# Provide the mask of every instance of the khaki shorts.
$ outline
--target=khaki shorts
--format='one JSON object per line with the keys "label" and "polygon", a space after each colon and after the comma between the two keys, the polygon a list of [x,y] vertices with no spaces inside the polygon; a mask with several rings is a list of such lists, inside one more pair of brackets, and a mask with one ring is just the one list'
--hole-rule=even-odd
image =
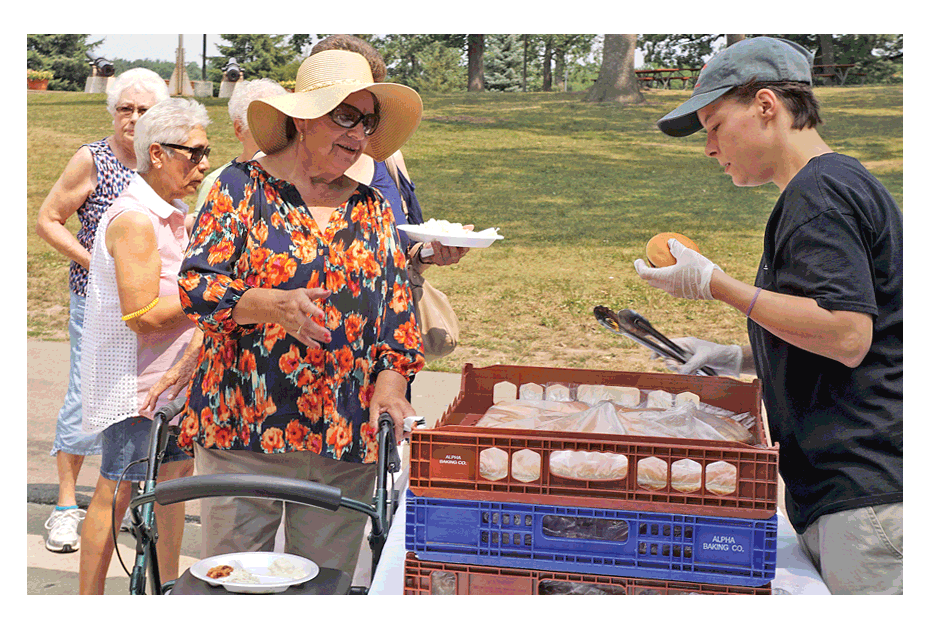
{"label": "khaki shorts", "polygon": [[808,555],[832,594],[903,594],[903,503],[893,503],[845,511],[821,516],[802,534],[798,535],[800,546]]}
{"label": "khaki shorts", "polygon": [[[284,551],[310,559],[321,567],[337,568],[353,576],[368,516],[343,507],[334,512],[308,506],[265,499],[225,498],[201,499],[203,557],[235,552],[274,550],[276,533],[283,517],[285,532]],[[308,452],[294,452],[275,454],[207,449],[194,444],[196,474],[248,473],[300,479],[340,487],[344,496],[371,504],[376,476],[375,465],[340,462]]]}

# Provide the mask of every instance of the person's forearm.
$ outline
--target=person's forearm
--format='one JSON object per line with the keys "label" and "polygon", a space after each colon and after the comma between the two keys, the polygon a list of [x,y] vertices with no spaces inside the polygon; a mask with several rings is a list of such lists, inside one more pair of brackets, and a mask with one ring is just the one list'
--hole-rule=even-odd
{"label": "person's forearm", "polygon": [[859,363],[871,344],[870,328],[866,332],[863,327],[854,325],[844,313],[836,313],[822,308],[811,298],[787,295],[764,290],[757,293],[758,288],[736,280],[719,270],[715,270],[710,284],[713,297],[732,306],[746,314],[751,305],[750,318],[771,333],[789,343],[807,351],[832,359],[851,367]]}
{"label": "person's forearm", "polygon": [[74,261],[86,269],[89,269],[90,261],[90,252],[80,244],[71,232],[63,225],[53,220],[43,220],[41,216],[36,226],[37,234],[57,251],[68,258]]}
{"label": "person's forearm", "polygon": [[175,295],[160,296],[154,307],[141,315],[126,321],[130,329],[137,333],[149,333],[174,328],[185,322],[188,318],[182,309],[179,296]]}
{"label": "person's forearm", "polygon": [[253,288],[244,292],[232,310],[233,320],[240,325],[255,324],[278,321],[281,315],[282,306],[281,301],[285,296],[282,291],[275,289]]}

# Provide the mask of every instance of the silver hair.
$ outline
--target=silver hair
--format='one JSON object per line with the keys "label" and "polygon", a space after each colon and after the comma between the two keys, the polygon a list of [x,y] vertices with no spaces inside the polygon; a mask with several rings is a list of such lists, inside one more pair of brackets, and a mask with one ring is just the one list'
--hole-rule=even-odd
{"label": "silver hair", "polygon": [[134,130],[134,149],[136,157],[136,171],[141,174],[147,173],[152,167],[149,154],[149,148],[152,144],[167,143],[183,144],[197,126],[206,128],[211,122],[204,106],[196,101],[182,98],[170,98],[156,104],[137,120]]}
{"label": "silver hair", "polygon": [[154,95],[156,104],[170,97],[165,80],[152,70],[141,68],[133,68],[122,73],[113,80],[107,91],[107,109],[111,116],[115,116],[117,105],[124,91],[130,88],[134,88]]}
{"label": "silver hair", "polygon": [[248,130],[247,112],[249,104],[255,100],[286,93],[285,88],[269,78],[262,78],[256,80],[244,81],[237,84],[228,104],[229,115],[232,122],[239,122],[243,130]]}

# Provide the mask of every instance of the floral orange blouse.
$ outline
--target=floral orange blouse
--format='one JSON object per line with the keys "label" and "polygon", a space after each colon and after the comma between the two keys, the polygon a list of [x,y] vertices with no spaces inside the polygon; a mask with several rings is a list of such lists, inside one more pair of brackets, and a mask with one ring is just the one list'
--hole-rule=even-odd
{"label": "floral orange blouse", "polygon": [[[204,331],[204,343],[198,368],[188,390],[188,408],[182,419],[178,444],[190,453],[195,442],[206,448],[245,450],[268,453],[308,450],[338,460],[364,463],[377,461],[376,426],[369,422],[368,409],[378,372],[388,369],[410,377],[422,368],[421,339],[413,314],[413,304],[391,209],[379,192],[362,185],[333,215],[322,233],[293,186],[270,175],[254,162],[234,163],[223,171],[211,190],[197,220],[179,277],[182,306]],[[321,349],[311,349],[286,333],[279,324],[237,325],[231,311],[245,291],[253,287],[284,289],[324,286],[333,294],[320,304],[333,339]]]}

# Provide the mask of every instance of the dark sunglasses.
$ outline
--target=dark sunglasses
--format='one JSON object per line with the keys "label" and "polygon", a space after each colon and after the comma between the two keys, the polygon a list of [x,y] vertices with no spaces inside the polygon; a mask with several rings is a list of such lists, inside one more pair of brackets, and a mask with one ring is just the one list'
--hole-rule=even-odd
{"label": "dark sunglasses", "polygon": [[380,120],[380,114],[376,112],[374,113],[364,114],[358,109],[353,106],[346,103],[341,103],[328,113],[329,117],[339,126],[347,129],[351,129],[361,122],[365,136],[371,136],[378,127]]}
{"label": "dark sunglasses", "polygon": [[199,164],[203,158],[208,157],[211,151],[211,147],[191,147],[183,145],[164,143],[157,143],[162,146],[176,149],[185,150],[190,152],[190,161],[194,164]]}

